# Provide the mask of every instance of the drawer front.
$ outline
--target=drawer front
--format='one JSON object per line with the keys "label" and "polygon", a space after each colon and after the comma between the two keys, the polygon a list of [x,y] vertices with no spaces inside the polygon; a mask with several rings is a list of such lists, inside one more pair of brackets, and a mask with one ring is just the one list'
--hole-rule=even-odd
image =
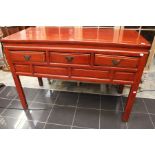
{"label": "drawer front", "polygon": [[115,72],[114,75],[113,80],[118,80],[129,81],[133,81],[135,77],[135,73],[119,72]]}
{"label": "drawer front", "polygon": [[90,63],[90,54],[80,54],[76,53],[78,54],[70,53],[61,53],[51,52],[50,55],[50,62],[53,63],[59,63],[70,64],[74,64],[89,65]]}
{"label": "drawer front", "polygon": [[132,57],[122,56],[104,55],[100,54],[96,54],[95,56],[95,60],[94,64],[97,65],[103,66],[116,67],[131,68],[136,68],[138,67],[139,59],[138,57]]}
{"label": "drawer front", "polygon": [[61,75],[68,76],[68,72],[67,68],[52,67],[37,66],[34,66],[34,73],[44,74],[55,75]]}
{"label": "drawer front", "polygon": [[28,65],[14,65],[15,71],[18,72],[23,72],[26,73],[24,72],[30,73],[30,66]]}
{"label": "drawer front", "polygon": [[97,78],[104,79],[109,79],[110,78],[109,75],[110,77],[109,71],[105,71],[93,70],[77,69],[73,69],[71,74],[72,76],[81,77]]}
{"label": "drawer front", "polygon": [[10,53],[12,61],[15,62],[45,62],[45,53],[43,52],[28,52],[24,51],[22,52],[18,51],[20,52],[15,51],[11,51]]}

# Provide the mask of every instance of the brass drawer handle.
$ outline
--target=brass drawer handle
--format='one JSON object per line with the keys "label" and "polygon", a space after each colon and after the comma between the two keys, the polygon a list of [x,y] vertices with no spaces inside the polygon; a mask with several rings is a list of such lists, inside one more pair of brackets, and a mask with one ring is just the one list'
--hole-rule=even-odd
{"label": "brass drawer handle", "polygon": [[67,56],[65,57],[68,62],[72,62],[74,58],[75,57],[69,56]]}
{"label": "brass drawer handle", "polygon": [[31,57],[32,56],[26,55],[24,55],[24,59],[27,61],[29,61]]}
{"label": "brass drawer handle", "polygon": [[112,62],[112,63],[114,66],[118,65],[121,61],[122,60],[117,60],[113,59]]}

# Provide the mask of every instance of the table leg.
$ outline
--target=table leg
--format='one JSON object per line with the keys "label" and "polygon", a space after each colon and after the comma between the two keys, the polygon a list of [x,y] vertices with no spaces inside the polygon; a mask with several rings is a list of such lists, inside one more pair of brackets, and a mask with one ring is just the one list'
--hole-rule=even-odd
{"label": "table leg", "polygon": [[47,78],[48,82],[49,85],[53,84],[51,83],[51,79],[49,78]]}
{"label": "table leg", "polygon": [[126,104],[125,110],[122,117],[122,120],[126,122],[128,121],[129,117],[130,114],[135,100],[137,91],[138,90],[138,86],[137,89],[135,86],[131,86],[130,92],[128,96],[128,98]]}
{"label": "table leg", "polygon": [[18,75],[13,75],[14,81],[16,86],[16,90],[17,90],[21,103],[24,109],[27,109],[28,107],[25,96],[21,83],[20,79]]}
{"label": "table leg", "polygon": [[2,83],[0,83],[0,88],[6,86]]}
{"label": "table leg", "polygon": [[39,86],[43,86],[43,82],[42,78],[38,77]]}
{"label": "table leg", "polygon": [[118,93],[122,94],[123,93],[124,85],[119,85],[118,88]]}
{"label": "table leg", "polygon": [[131,113],[132,107],[134,103],[136,96],[140,81],[141,81],[141,77],[143,73],[144,67],[142,66],[145,66],[147,58],[147,55],[141,54],[143,55],[139,55],[141,56],[138,69],[135,79],[132,85],[131,86],[130,92],[128,96],[128,98],[126,104],[125,110],[123,114],[122,119],[124,121],[128,121],[130,113]]}

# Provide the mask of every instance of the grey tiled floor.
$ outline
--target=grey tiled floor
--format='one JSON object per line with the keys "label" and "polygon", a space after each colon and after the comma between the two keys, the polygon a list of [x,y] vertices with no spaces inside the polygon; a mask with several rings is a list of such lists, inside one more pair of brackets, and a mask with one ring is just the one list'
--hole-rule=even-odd
{"label": "grey tiled floor", "polygon": [[24,88],[25,93],[29,106],[29,110],[24,111],[20,103],[15,87],[8,86],[6,87],[0,88],[0,128],[3,129],[8,128],[13,129],[15,128],[32,129],[92,129],[153,129],[155,126],[155,100],[149,99],[137,98],[134,105],[129,121],[126,123],[121,121],[121,116],[124,110],[126,98],[124,97],[112,96],[76,93],[53,91],[41,89],[36,89]]}

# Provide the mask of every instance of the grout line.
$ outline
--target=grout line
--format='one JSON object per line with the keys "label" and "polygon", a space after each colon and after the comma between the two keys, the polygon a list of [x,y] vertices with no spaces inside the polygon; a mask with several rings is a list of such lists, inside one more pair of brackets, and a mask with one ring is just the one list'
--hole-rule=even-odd
{"label": "grout line", "polygon": [[30,102],[33,103],[38,96],[40,92],[40,89],[35,95],[32,101]]}
{"label": "grout line", "polygon": [[80,129],[95,129],[93,128],[82,127],[78,126],[72,126],[72,128],[73,130],[73,127],[76,127]]}
{"label": "grout line", "polygon": [[[121,103],[123,111],[124,113],[124,109],[123,102],[124,104],[123,99],[123,98],[121,96]],[[128,129],[128,125],[127,122],[125,122],[126,126],[127,130]]]}
{"label": "grout line", "polygon": [[149,118],[155,130],[155,126],[153,122],[149,112],[145,102],[143,98],[142,100],[144,104],[146,109],[149,116]]}
{"label": "grout line", "polygon": [[[65,126],[70,127],[70,125],[66,125],[57,123],[45,123],[48,124],[61,126]],[[91,128],[83,127],[77,126],[73,126],[71,127],[75,127],[83,129],[93,129]],[[36,121],[40,123],[44,123],[46,122],[42,122]]]}
{"label": "grout line", "polygon": [[0,118],[10,118],[15,120],[19,120],[18,119],[13,117],[7,116],[0,116]]}
{"label": "grout line", "polygon": [[10,100],[14,100],[13,99],[3,98],[5,97],[0,97],[0,99]]}
{"label": "grout line", "polygon": [[[49,103],[45,103],[32,100],[33,101],[30,100],[26,100],[32,103],[30,104],[34,103],[38,103],[46,105],[47,104],[47,105],[56,105],[62,107],[66,107],[77,108],[75,107],[77,106],[69,105],[57,104],[53,103],[51,104],[49,101]],[[114,111],[116,110],[104,109],[100,108],[102,109],[98,108],[100,109],[95,108],[89,108],[81,107],[77,107],[79,109],[84,109],[88,110],[86,109],[91,110],[97,110],[110,111]],[[4,99],[8,100],[13,101],[11,100],[16,101],[20,101],[20,99],[13,99],[1,98]],[[148,113],[141,112],[130,112],[133,113],[148,114]],[[117,110],[119,112],[123,112],[125,111]],[[150,114],[155,115],[155,114],[151,113],[149,113]],[[123,104],[122,107],[124,110]],[[6,108],[5,106],[4,109]],[[43,108],[42,110],[44,110]]]}
{"label": "grout line", "polygon": [[[12,99],[1,97],[0,98],[1,99],[11,100],[20,101],[21,103],[20,98],[17,98],[18,94],[18,91],[16,96],[15,94],[15,97]],[[28,100],[27,98],[26,101],[30,102],[31,105],[32,103],[36,98],[36,95],[38,94],[36,94],[33,99],[34,100]],[[25,92],[24,93],[26,99],[26,96]],[[24,91],[24,87],[23,90]],[[7,87],[7,86],[6,85],[6,87]],[[16,88],[16,87],[15,86],[15,88]],[[32,87],[32,89],[33,89],[33,88]]]}
{"label": "grout line", "polygon": [[100,130],[100,126],[101,116],[101,94],[100,96],[100,104],[99,117],[99,128]]}
{"label": "grout line", "polygon": [[[33,101],[28,100],[26,101],[29,101],[31,106],[34,102],[34,101],[38,96],[40,91],[38,91],[35,95],[33,99],[31,100]],[[26,98],[26,95],[25,96]]]}
{"label": "grout line", "polygon": [[5,109],[0,113],[1,116],[7,109],[5,108],[8,108],[14,100],[13,100],[16,96],[11,100],[10,101],[10,102],[7,107],[3,108]]}
{"label": "grout line", "polygon": [[149,113],[147,114],[154,115],[155,115],[154,113]]}
{"label": "grout line", "polygon": [[[46,124],[44,123],[49,124],[50,124],[62,126],[66,126],[70,127],[70,125],[66,125],[57,123],[48,123],[36,120],[27,120],[21,119],[21,121],[25,120],[23,121],[33,122],[42,123]],[[18,120],[17,118],[10,116],[0,116],[0,119],[2,117],[6,118],[10,118]],[[85,127],[75,126],[75,125],[71,127],[76,127],[84,129],[94,129],[92,128]]]}
{"label": "grout line", "polygon": [[[114,111],[116,110],[111,110],[101,109],[101,105],[100,104],[100,109],[92,108],[77,107],[78,104],[75,106],[66,106],[68,107],[74,107],[76,108],[75,110],[73,119],[71,128],[75,127],[73,125],[74,121],[77,108],[83,109],[89,109],[100,110],[101,113],[101,110],[108,111]],[[142,99],[147,110],[147,113],[139,112],[130,112],[132,113],[136,113],[145,114],[149,115],[150,120],[153,125],[154,129],[155,127],[155,126],[152,120],[152,117],[150,116],[151,114],[154,115],[155,115],[155,114],[149,113],[147,107],[143,98]],[[5,109],[1,112],[2,115],[7,109],[4,108],[6,108],[9,107],[14,100],[19,100],[15,98],[18,96],[16,94],[15,97],[12,99],[10,99],[4,98],[11,101],[10,102],[7,107],[3,108]],[[29,121],[36,121],[41,123],[45,123],[44,127],[45,129],[46,124],[50,124],[51,123],[47,123],[48,120],[50,115],[51,114],[53,109],[52,108],[47,118],[46,122],[45,122],[41,122],[37,120],[26,120]],[[34,103],[36,98],[37,98],[38,94],[37,92],[34,98],[31,102],[31,104]],[[54,102],[55,103],[51,105],[54,106],[59,96],[60,92],[59,92],[56,97],[56,98]],[[123,101],[122,96],[121,98],[121,102],[123,110],[124,112]],[[65,106],[67,105],[56,105],[59,106]],[[126,121],[126,125],[128,129],[128,125]],[[8,116],[0,116],[3,117],[10,117]],[[38,103],[44,103],[42,102],[35,102]],[[17,118],[12,117],[12,118],[17,119]],[[119,112],[122,112],[120,109]],[[5,88],[2,90],[5,90],[6,86]],[[100,97],[101,99],[101,94]],[[99,125],[100,128],[100,123]],[[67,126],[69,125],[64,125]],[[78,101],[76,102],[78,103]],[[51,104],[50,102],[49,104]],[[100,119],[100,117],[98,118]],[[100,120],[98,121],[100,122]]]}
{"label": "grout line", "polygon": [[[32,101],[28,100],[29,102],[34,103],[38,103],[46,105],[46,104],[49,105],[56,105],[62,107],[67,107],[76,108],[76,107],[77,106],[68,105],[64,105],[52,103],[53,104],[49,103],[47,103]],[[93,110],[97,110],[97,111],[101,110],[106,111],[115,111],[117,110],[103,109],[102,108],[100,109],[92,108],[78,107],[77,108],[79,109]],[[132,113],[136,113],[145,114],[149,114],[147,113],[141,112],[130,112]],[[13,100],[14,101],[19,101],[21,100],[14,99],[10,100],[12,99],[7,99],[11,101]],[[118,112],[123,112],[125,111],[118,110],[116,111]],[[150,114],[155,115],[155,114],[151,113],[149,113]],[[4,109],[6,108],[5,106]],[[43,108],[42,110],[44,110]]]}
{"label": "grout line", "polygon": [[54,102],[53,107],[52,107],[50,112],[49,113],[48,117],[47,118],[44,126],[43,129],[45,129],[46,124],[50,116],[53,111],[54,106],[60,94],[60,91],[57,95],[57,96]]}
{"label": "grout line", "polygon": [[3,90],[0,91],[0,94],[5,90],[7,86],[3,86],[5,87],[1,89]]}
{"label": "grout line", "polygon": [[36,120],[24,120],[27,121],[40,123],[46,123],[41,121]]}
{"label": "grout line", "polygon": [[46,123],[41,121],[35,120],[23,119],[24,118],[19,119],[15,117],[11,116],[3,115],[5,116],[0,116],[1,117],[5,117],[3,118],[7,117],[5,118],[11,118],[23,121],[23,120],[26,121],[35,121],[41,123]]}
{"label": "grout line", "polygon": [[[41,121],[35,120],[23,119],[23,118],[19,120],[23,121],[29,121],[33,122],[46,123]],[[18,120],[20,119],[16,118],[12,116],[0,116],[1,117],[5,117],[3,118],[7,117],[5,118],[10,118]]]}
{"label": "grout line", "polygon": [[[66,125],[57,123],[47,123],[45,124],[50,124],[62,126],[66,126],[70,127],[70,125]],[[78,129],[78,127],[84,129],[92,129],[94,128],[90,128],[77,126],[76,126],[75,125],[71,127],[77,127]],[[71,128],[71,129],[72,129],[73,128]]]}
{"label": "grout line", "polygon": [[65,126],[70,127],[70,125],[66,125],[57,123],[45,123],[48,124],[61,126]]}
{"label": "grout line", "polygon": [[[54,103],[53,105],[56,105],[62,107],[67,107],[76,108],[76,106],[72,105],[69,105],[57,104]],[[88,109],[93,110],[99,110],[101,109],[99,108],[100,109],[94,108],[88,108],[82,107],[78,107],[80,109],[86,109],[90,110]],[[43,104],[43,102],[33,101],[33,103],[39,103]],[[112,110],[102,109],[101,110],[108,111],[114,111],[116,110]],[[120,110],[119,110],[118,112],[124,112]],[[52,104],[50,103],[44,103],[47,104]]]}
{"label": "grout line", "polygon": [[77,109],[77,106],[79,102],[80,94],[78,94],[77,100],[75,108],[75,110],[72,122],[71,126],[71,130],[73,128],[73,124],[74,122]]}

